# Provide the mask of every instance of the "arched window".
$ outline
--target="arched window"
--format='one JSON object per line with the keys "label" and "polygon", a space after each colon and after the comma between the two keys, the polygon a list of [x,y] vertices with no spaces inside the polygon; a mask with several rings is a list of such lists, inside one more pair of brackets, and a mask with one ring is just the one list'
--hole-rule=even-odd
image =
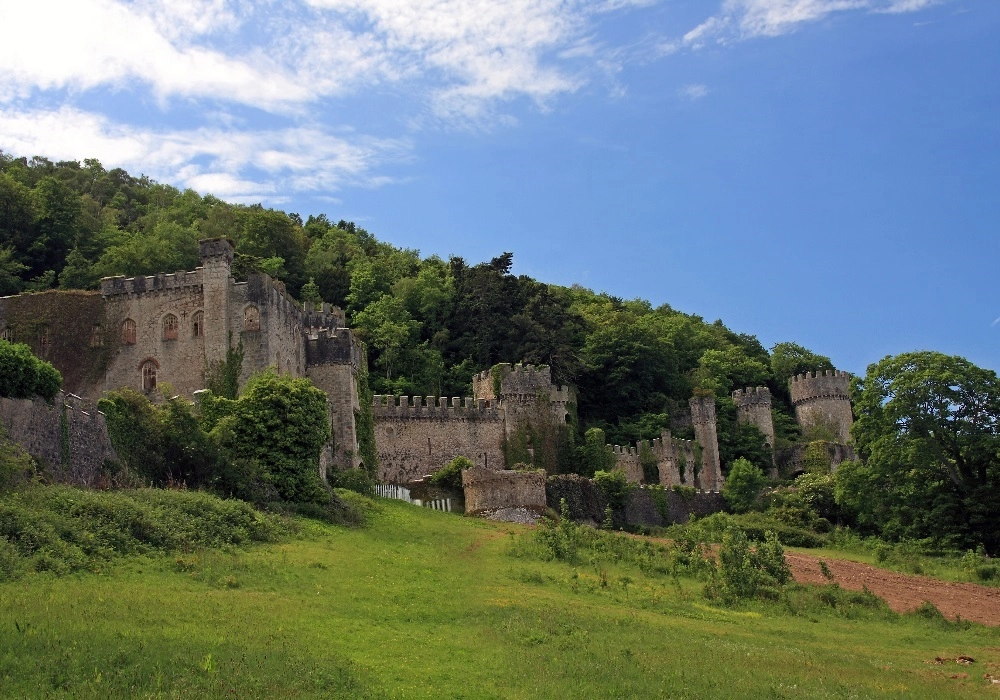
{"label": "arched window", "polygon": [[121,342],[126,345],[132,345],[136,343],[136,324],[134,320],[130,319],[126,319],[122,324]]}
{"label": "arched window", "polygon": [[192,318],[193,337],[204,337],[204,315],[202,311],[197,311]]}
{"label": "arched window", "polygon": [[149,392],[155,389],[157,384],[157,371],[158,367],[156,361],[152,359],[148,359],[141,364],[140,368],[142,387],[142,392]]}
{"label": "arched window", "polygon": [[7,341],[13,343],[14,341],[14,333],[12,328],[6,327],[0,333],[0,340]]}
{"label": "arched window", "polygon": [[93,324],[92,333],[90,344],[91,347],[101,347],[104,345],[103,330],[100,324]]}
{"label": "arched window", "polygon": [[246,307],[244,314],[244,325],[245,331],[260,331],[260,317],[258,308],[253,305]]}
{"label": "arched window", "polygon": [[178,337],[178,317],[172,314],[167,314],[163,319],[163,340],[176,340]]}

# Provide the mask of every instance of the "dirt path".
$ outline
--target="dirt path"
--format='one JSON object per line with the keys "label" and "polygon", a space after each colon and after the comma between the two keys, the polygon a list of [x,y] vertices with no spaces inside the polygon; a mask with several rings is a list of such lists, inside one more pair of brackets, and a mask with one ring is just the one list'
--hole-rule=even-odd
{"label": "dirt path", "polygon": [[[913,610],[925,601],[931,602],[947,617],[952,619],[957,615],[965,619],[993,626],[1000,626],[1000,589],[968,583],[947,582],[922,576],[910,575],[889,571],[853,561],[823,558],[836,582],[844,589],[861,590],[864,584],[874,593],[885,599],[893,610],[900,612]],[[796,581],[803,583],[824,584],[828,582],[821,572],[819,565],[820,558],[796,552],[786,552],[786,557]]]}

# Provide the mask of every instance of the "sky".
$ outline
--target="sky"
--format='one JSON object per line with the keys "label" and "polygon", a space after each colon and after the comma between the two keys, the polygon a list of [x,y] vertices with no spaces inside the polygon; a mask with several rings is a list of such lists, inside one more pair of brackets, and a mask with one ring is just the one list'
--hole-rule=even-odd
{"label": "sky", "polygon": [[767,348],[789,339],[832,358],[837,367],[857,374],[887,354],[936,349],[1000,371],[1000,3],[995,0],[74,0],[0,0],[0,148],[9,154],[78,160],[95,157],[105,164],[223,199],[354,221],[393,245],[478,263],[510,250],[516,272],[550,283],[584,286],[627,299],[641,297],[755,335]]}

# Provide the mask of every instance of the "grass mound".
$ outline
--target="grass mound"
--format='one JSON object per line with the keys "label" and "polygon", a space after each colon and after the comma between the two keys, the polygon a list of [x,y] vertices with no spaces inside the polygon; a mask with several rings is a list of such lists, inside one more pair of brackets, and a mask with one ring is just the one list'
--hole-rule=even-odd
{"label": "grass mound", "polygon": [[62,486],[42,486],[32,485],[7,493],[0,501],[0,580],[16,579],[28,571],[52,571],[58,574],[94,569],[116,557],[206,547],[216,548],[277,540],[287,529],[278,517],[260,512],[244,502],[223,499],[200,492],[152,489],[110,492],[91,491]]}

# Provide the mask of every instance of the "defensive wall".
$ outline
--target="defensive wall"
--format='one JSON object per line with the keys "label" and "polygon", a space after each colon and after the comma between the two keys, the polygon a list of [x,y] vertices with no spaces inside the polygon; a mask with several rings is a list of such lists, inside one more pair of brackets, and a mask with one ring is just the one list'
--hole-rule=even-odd
{"label": "defensive wall", "polygon": [[18,444],[37,461],[48,477],[60,482],[88,486],[95,486],[103,473],[103,466],[106,460],[118,460],[109,439],[105,419],[93,403],[77,396],[60,391],[51,405],[41,398],[31,399],[0,398],[0,421],[9,440]]}
{"label": "defensive wall", "polygon": [[[630,493],[624,511],[613,513],[613,527],[658,526],[687,522],[693,514],[700,517],[724,510],[724,502],[720,493],[680,489],[676,490],[666,487],[656,493],[651,489],[641,486],[633,489]],[[549,477],[546,482],[546,498],[548,507],[559,513],[561,502],[565,498],[572,520],[598,527],[603,521],[608,501],[594,481],[578,475],[567,474]]]}
{"label": "defensive wall", "polygon": [[492,401],[467,397],[462,401],[457,397],[402,397],[374,395],[372,408],[375,421],[375,440],[379,459],[378,480],[384,483],[407,484],[439,470],[458,455],[466,457],[481,469],[500,470],[505,465],[501,447],[504,439],[503,411]]}
{"label": "defensive wall", "polygon": [[827,441],[813,441],[815,442],[795,444],[776,453],[775,459],[776,467],[783,476],[792,477],[820,466],[831,471],[843,462],[856,460],[857,456],[852,445]]}
{"label": "defensive wall", "polygon": [[694,441],[681,439],[672,437],[670,431],[664,430],[659,438],[648,441],[641,441],[634,447],[608,446],[616,458],[615,468],[622,469],[630,483],[638,484],[645,482],[642,460],[644,450],[656,463],[659,475],[659,484],[666,486],[680,485],[689,486],[699,486],[698,473],[702,469],[697,460],[699,451]]}
{"label": "defensive wall", "polygon": [[465,513],[478,514],[488,511],[509,508],[524,508],[540,514],[546,511],[546,475],[542,470],[521,472],[509,470],[497,470],[473,468],[462,471],[462,483],[465,494]]}
{"label": "defensive wall", "polygon": [[853,423],[853,415],[850,402],[850,374],[844,371],[828,370],[822,372],[806,373],[793,377],[789,383],[791,399],[795,412],[796,419],[806,437],[812,432],[830,433],[828,437],[839,443],[846,444],[851,441],[850,430]]}

